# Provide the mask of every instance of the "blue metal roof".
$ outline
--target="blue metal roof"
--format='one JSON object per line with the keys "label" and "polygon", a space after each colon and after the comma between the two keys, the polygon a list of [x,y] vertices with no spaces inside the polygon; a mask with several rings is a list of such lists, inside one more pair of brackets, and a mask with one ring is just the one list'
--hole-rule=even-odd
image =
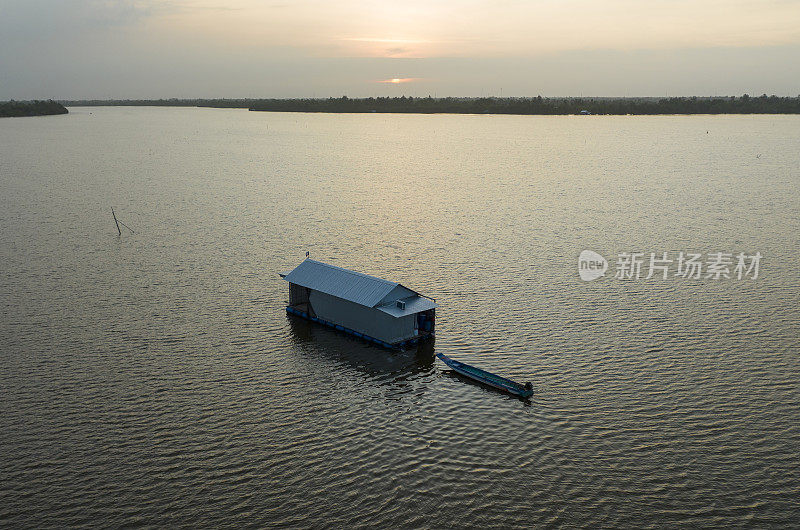
{"label": "blue metal roof", "polygon": [[361,273],[338,267],[310,259],[306,259],[293,270],[283,277],[286,281],[369,307],[374,307],[399,284]]}
{"label": "blue metal roof", "polygon": [[377,307],[377,309],[392,316],[397,318],[439,307],[436,303],[429,299],[414,294],[414,296],[404,299],[405,305],[405,309],[401,309],[397,306],[396,301],[383,305]]}

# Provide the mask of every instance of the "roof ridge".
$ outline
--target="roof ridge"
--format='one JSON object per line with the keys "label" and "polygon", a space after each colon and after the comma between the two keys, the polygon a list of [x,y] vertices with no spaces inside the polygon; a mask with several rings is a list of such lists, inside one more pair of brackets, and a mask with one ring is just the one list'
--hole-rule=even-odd
{"label": "roof ridge", "polygon": [[367,274],[334,265],[316,260],[310,258],[306,258],[306,260],[317,264],[336,269],[340,271],[359,276],[371,279],[380,281],[395,286],[400,285],[399,282],[395,282]]}
{"label": "roof ridge", "polygon": [[373,307],[392,291],[399,288],[401,284],[366,274],[307,258],[285,276],[283,280],[369,307]]}

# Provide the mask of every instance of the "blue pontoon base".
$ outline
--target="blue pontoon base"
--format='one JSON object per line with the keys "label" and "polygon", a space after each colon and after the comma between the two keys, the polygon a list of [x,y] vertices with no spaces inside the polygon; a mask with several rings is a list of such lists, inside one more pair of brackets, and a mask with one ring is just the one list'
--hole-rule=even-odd
{"label": "blue pontoon base", "polygon": [[427,333],[419,335],[415,337],[394,343],[389,343],[335,323],[316,317],[310,315],[306,312],[290,306],[286,306],[287,313],[315,322],[356,337],[385,348],[394,350],[413,345],[433,337],[433,333]]}

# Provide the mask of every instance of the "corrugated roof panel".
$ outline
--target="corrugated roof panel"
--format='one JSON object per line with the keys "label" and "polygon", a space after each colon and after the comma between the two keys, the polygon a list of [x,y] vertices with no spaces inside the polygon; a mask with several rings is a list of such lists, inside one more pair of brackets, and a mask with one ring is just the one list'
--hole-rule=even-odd
{"label": "corrugated roof panel", "polygon": [[387,303],[394,303],[396,300],[405,298],[419,294],[412,290],[407,288],[400,284],[398,284],[395,288],[384,297],[380,302],[381,306]]}
{"label": "corrugated roof panel", "polygon": [[373,307],[377,304],[399,284],[357,272],[309,259],[306,259],[283,278],[288,282],[312,289],[366,306]]}
{"label": "corrugated roof panel", "polygon": [[436,303],[429,299],[419,296],[414,296],[404,300],[406,304],[405,309],[401,309],[394,303],[378,306],[377,309],[394,317],[400,317],[439,307]]}

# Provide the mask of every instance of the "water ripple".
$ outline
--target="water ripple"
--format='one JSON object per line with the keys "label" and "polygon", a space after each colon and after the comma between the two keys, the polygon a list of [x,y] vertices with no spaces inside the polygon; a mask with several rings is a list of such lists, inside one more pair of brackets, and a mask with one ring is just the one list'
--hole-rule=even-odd
{"label": "water ripple", "polygon": [[[232,110],[113,108],[71,113],[68,119],[0,122],[0,349],[0,448],[0,521],[11,527],[113,526],[467,527],[593,526],[789,526],[796,520],[800,483],[796,464],[800,433],[800,299],[793,250],[799,247],[797,117],[610,117],[580,121],[562,117],[264,115]],[[276,273],[292,268],[307,249],[318,258],[400,281],[438,298],[437,338],[434,344],[394,354],[285,315],[286,289]],[[761,251],[767,258],[759,281],[579,281],[575,269],[577,254],[588,247],[612,259],[616,252]],[[435,350],[535,385],[535,395],[527,403],[453,376],[434,357]],[[120,238],[107,225],[108,203],[137,230]],[[770,152],[770,167],[749,154]]]}

